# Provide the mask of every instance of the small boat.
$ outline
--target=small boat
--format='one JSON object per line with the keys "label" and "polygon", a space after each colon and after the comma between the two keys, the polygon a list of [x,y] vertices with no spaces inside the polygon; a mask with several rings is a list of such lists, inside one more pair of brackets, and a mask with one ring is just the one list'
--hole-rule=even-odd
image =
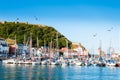
{"label": "small boat", "polygon": [[72,59],[71,61],[69,58],[68,63],[68,65],[74,66],[75,64],[75,60]]}
{"label": "small boat", "polygon": [[75,60],[75,65],[80,66],[82,65],[82,62],[78,60],[76,62]]}
{"label": "small boat", "polygon": [[118,67],[120,67],[120,62],[117,62],[115,66]]}
{"label": "small boat", "polygon": [[7,60],[2,60],[2,63],[11,64],[15,64],[16,62],[16,60],[14,59],[5,59]]}
{"label": "small boat", "polygon": [[96,66],[103,67],[107,66],[106,65],[105,60],[101,57],[103,56],[100,56],[98,62],[97,61]]}
{"label": "small boat", "polygon": [[47,60],[43,60],[42,62],[41,60],[41,65],[47,65]]}
{"label": "small boat", "polygon": [[105,67],[107,65],[103,62],[99,62],[95,65],[101,67]]}
{"label": "small boat", "polygon": [[57,60],[55,64],[56,65],[62,65],[62,61],[61,60]]}
{"label": "small boat", "polygon": [[91,66],[96,66],[97,64],[97,62],[93,61],[91,62]]}
{"label": "small boat", "polygon": [[111,59],[106,61],[106,66],[116,67],[115,66],[116,64],[114,60]]}
{"label": "small boat", "polygon": [[91,66],[92,65],[89,61],[85,61],[85,66]]}

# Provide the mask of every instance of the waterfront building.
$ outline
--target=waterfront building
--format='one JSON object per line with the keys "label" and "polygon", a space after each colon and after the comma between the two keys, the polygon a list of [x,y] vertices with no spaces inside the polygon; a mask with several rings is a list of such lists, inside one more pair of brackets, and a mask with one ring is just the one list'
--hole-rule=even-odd
{"label": "waterfront building", "polygon": [[0,56],[5,57],[6,57],[9,52],[9,48],[8,45],[4,39],[0,38]]}
{"label": "waterfront building", "polygon": [[23,44],[15,44],[17,45],[13,44],[15,45],[10,45],[9,48],[9,52],[10,50],[9,54],[10,56],[14,55],[18,55],[27,54],[28,52],[28,46],[24,46]]}

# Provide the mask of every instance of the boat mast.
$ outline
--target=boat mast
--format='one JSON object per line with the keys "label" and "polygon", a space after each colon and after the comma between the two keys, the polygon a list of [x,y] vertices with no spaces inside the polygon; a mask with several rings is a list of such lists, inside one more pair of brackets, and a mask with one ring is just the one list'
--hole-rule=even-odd
{"label": "boat mast", "polygon": [[39,47],[38,36],[37,37],[37,50]]}
{"label": "boat mast", "polygon": [[25,47],[26,44],[26,38],[24,33],[24,43],[23,41]]}
{"label": "boat mast", "polygon": [[32,57],[32,33],[30,33],[30,57]]}
{"label": "boat mast", "polygon": [[58,58],[59,52],[58,41],[58,33],[57,31],[56,38],[56,55]]}
{"label": "boat mast", "polygon": [[102,56],[102,43],[101,39],[99,44],[100,52],[100,56]]}
{"label": "boat mast", "polygon": [[17,46],[16,39],[16,34],[15,37],[15,58],[17,56],[16,51]]}
{"label": "boat mast", "polygon": [[112,47],[111,44],[111,40],[110,38],[110,42],[109,53],[109,58],[111,58],[111,51]]}
{"label": "boat mast", "polygon": [[67,59],[68,57],[68,40],[66,38],[66,49]]}
{"label": "boat mast", "polygon": [[46,52],[46,44],[44,39],[44,55]]}
{"label": "boat mast", "polygon": [[52,39],[51,37],[50,47],[49,56],[50,60],[51,60],[52,48]]}

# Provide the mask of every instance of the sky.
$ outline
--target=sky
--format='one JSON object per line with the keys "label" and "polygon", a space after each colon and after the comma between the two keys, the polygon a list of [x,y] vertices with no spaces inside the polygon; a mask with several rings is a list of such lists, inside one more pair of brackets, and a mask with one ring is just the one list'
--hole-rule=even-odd
{"label": "sky", "polygon": [[75,42],[81,43],[84,46],[92,53],[95,54],[97,53],[97,50],[101,43],[102,48],[106,53],[110,46],[114,48],[115,50],[115,52],[120,53],[120,8],[120,1],[118,0],[1,0],[0,9],[0,21],[16,21],[17,18],[19,18],[19,21],[22,22],[26,22],[34,24],[41,24],[51,26],[53,27],[68,38],[70,41]]}

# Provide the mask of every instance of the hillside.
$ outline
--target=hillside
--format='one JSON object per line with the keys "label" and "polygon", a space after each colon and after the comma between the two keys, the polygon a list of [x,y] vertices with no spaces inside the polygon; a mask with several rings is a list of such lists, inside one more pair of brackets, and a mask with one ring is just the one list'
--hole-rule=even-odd
{"label": "hillside", "polygon": [[[13,22],[8,22],[4,21],[6,22],[1,22],[0,25],[0,37],[11,41],[11,43],[9,41],[9,45],[10,44],[13,44],[13,40],[15,40],[15,34],[16,36],[17,43],[23,43],[29,41],[30,35],[31,32],[32,34],[32,43],[35,48],[37,44],[37,38],[38,36],[39,46],[43,46],[44,44],[44,43],[48,46],[52,40],[53,47],[56,47],[56,36],[58,33],[58,44],[59,48],[66,46],[66,40],[64,39],[67,39],[69,44],[69,49],[71,45],[71,41],[70,41],[63,35],[57,31],[57,30],[50,26],[42,25],[28,24],[29,23],[15,22],[17,23]],[[25,39],[24,37],[25,35]]]}

